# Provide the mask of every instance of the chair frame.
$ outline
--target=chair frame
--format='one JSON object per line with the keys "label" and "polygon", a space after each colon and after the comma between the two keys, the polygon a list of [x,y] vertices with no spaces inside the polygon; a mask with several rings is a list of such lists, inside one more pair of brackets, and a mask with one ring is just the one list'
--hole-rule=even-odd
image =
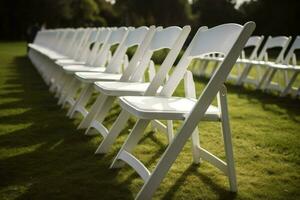
{"label": "chair frame", "polygon": [[[152,119],[139,119],[110,167],[114,168],[122,166],[122,161],[126,162],[135,169],[145,182],[135,199],[150,199],[164,177],[182,149],[189,137],[191,137],[199,122],[204,118],[206,111],[211,104],[214,98],[217,96],[218,92],[223,91],[226,97],[223,85],[225,81],[248,39],[252,33],[255,27],[255,23],[249,22],[243,26],[232,24],[223,25],[210,29],[200,28],[196,34],[190,45],[181,59],[172,75],[160,93],[161,96],[170,97],[176,88],[177,83],[179,83],[184,72],[186,70],[192,59],[204,54],[216,52],[225,54],[226,56],[223,61],[210,80],[191,112],[187,115],[181,127],[173,140],[168,146],[165,152],[152,173],[137,159],[131,153],[134,146],[136,146],[144,130]],[[228,174],[231,191],[237,191],[237,189],[230,132],[223,135],[227,160],[227,165],[205,150],[200,148],[196,145],[194,146],[200,161],[200,157],[206,160]],[[230,37],[233,44],[233,46],[221,47],[219,33],[215,30],[220,30],[222,35]],[[226,98],[219,100],[223,109],[227,109],[227,105]],[[230,31],[227,33],[225,28],[229,28]],[[212,37],[217,40],[207,40]],[[124,105],[120,97],[121,105]],[[219,96],[222,98],[223,94]]]}
{"label": "chair frame", "polygon": [[[289,50],[285,58],[282,63],[274,64],[270,64],[269,66],[272,70],[267,80],[266,81],[264,88],[266,90],[270,90],[274,88],[273,85],[272,81],[275,75],[278,71],[283,71],[283,76],[285,85],[281,88],[278,82],[275,86],[278,86],[277,89],[280,93],[280,96],[285,96],[290,93],[293,93],[295,90],[294,96],[299,95],[296,93],[298,93],[297,89],[292,87],[296,80],[300,71],[300,67],[298,66],[297,65],[297,60],[296,56],[295,51],[296,50],[300,49],[300,36],[297,36],[294,41]],[[292,74],[290,77],[288,74],[290,70]]]}
{"label": "chair frame", "polygon": [[[268,60],[268,50],[274,48],[281,48],[281,50],[276,58],[275,63],[278,63],[282,61],[285,52],[291,39],[291,37],[280,36],[274,37],[269,36],[258,56],[257,60],[246,62],[246,65],[238,80],[236,84],[238,85],[242,85],[246,83],[254,84],[256,87],[256,89],[261,89],[266,79],[269,75],[270,71],[271,70],[265,66],[269,63],[271,62]],[[258,66],[257,68],[257,72],[258,74],[254,80],[248,79],[249,74],[251,70],[254,66]],[[266,68],[265,72],[262,75],[260,69],[262,67],[266,67]]]}

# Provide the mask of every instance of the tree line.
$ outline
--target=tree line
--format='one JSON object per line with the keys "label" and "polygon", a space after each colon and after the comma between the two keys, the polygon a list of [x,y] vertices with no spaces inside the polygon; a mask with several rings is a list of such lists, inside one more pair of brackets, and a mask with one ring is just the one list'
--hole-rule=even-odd
{"label": "tree line", "polygon": [[0,0],[0,39],[4,40],[7,39],[14,40],[25,39],[27,31],[33,26],[44,26],[48,28],[69,27],[89,27],[112,26],[125,26],[160,25],[164,26],[177,25],[181,26],[189,24],[195,29],[201,26],[205,25],[209,27],[228,22],[243,23],[250,20],[256,21],[257,25],[256,34],[273,35],[298,35],[300,31],[298,23],[296,23],[299,19],[296,14],[300,6],[300,0],[253,0],[245,2],[237,9],[235,0],[116,0],[113,5],[107,0],[7,0]]}

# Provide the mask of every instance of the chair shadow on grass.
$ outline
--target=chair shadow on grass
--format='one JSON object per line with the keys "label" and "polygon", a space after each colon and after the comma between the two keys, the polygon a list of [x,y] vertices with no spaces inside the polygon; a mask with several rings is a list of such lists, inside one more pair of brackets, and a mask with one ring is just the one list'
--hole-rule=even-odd
{"label": "chair shadow on grass", "polygon": [[202,182],[206,185],[214,192],[219,195],[219,199],[226,200],[232,200],[236,198],[237,197],[237,193],[231,192],[227,189],[223,188],[215,183],[211,178],[197,171],[198,170],[196,169],[200,167],[198,164],[190,164],[190,165],[181,175],[176,181],[174,185],[167,191],[162,199],[164,200],[168,200],[176,198],[174,196],[180,187],[181,186],[186,182],[187,177],[191,175],[195,176]]}
{"label": "chair shadow on grass", "polygon": [[[92,141],[98,138],[84,136],[83,131],[78,131],[73,121],[65,117],[66,112],[56,105],[56,99],[47,91],[49,90],[33,67],[27,57],[16,57],[14,61],[16,68],[15,76],[7,77],[6,81],[1,90],[1,98],[11,100],[11,102],[7,101],[0,105],[0,112],[6,110],[0,117],[0,125],[8,128],[5,133],[0,133],[0,145],[2,149],[6,149],[10,154],[3,157],[0,161],[0,188],[8,196],[13,195],[17,199],[129,199],[133,199],[133,195],[126,184],[118,183],[117,174],[114,170],[109,170],[109,165],[114,156],[113,154],[109,154],[100,158],[93,154],[96,147]],[[17,112],[8,112],[11,110],[17,110]],[[13,125],[14,129],[10,130]]]}

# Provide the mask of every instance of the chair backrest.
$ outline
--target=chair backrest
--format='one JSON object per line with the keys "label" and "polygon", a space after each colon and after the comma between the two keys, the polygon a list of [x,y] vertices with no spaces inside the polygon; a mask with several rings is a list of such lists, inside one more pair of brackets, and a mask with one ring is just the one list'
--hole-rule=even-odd
{"label": "chair backrest", "polygon": [[55,30],[52,31],[53,35],[54,35],[49,47],[51,48],[49,49],[54,49],[58,46],[56,45],[59,45],[59,42],[61,38],[62,36],[63,38],[63,30],[59,29]]}
{"label": "chair backrest", "polygon": [[78,53],[82,50],[82,45],[84,42],[86,38],[88,31],[89,33],[89,28],[85,28],[87,29],[80,29],[76,30],[76,33],[73,41],[72,42],[72,46],[71,44],[70,50],[69,50],[67,55],[72,58],[76,58]]}
{"label": "chair backrest", "polygon": [[291,37],[281,36],[273,37],[269,36],[267,40],[260,53],[259,52],[258,60],[262,60],[266,57],[268,56],[268,50],[272,49],[273,48],[281,48],[281,50],[277,57],[276,58],[275,63],[281,62],[283,61],[283,57],[286,50],[291,39]]}
{"label": "chair backrest", "polygon": [[53,42],[53,39],[55,35],[55,31],[51,30],[43,30],[45,31],[40,31],[37,36],[34,42],[34,43],[38,43],[40,45],[50,49],[52,44],[51,42]]}
{"label": "chair backrest", "polygon": [[60,47],[57,48],[57,50],[58,52],[64,54],[69,51],[72,46],[72,44],[76,36],[76,30],[72,29],[68,29],[70,30],[67,30],[65,35],[63,39],[61,45],[60,43]]}
{"label": "chair backrest", "polygon": [[[170,49],[169,53],[168,53],[163,62],[160,68],[167,68],[172,67],[190,31],[190,26],[186,26],[182,28],[176,26],[172,26],[164,29],[158,27],[149,44],[145,51],[142,59],[135,68],[130,76],[131,77],[122,76],[121,80],[126,80],[134,82],[141,80],[149,63],[154,52],[163,49]],[[124,74],[127,75],[129,74]]]}
{"label": "chair backrest", "polygon": [[[263,41],[264,37],[265,36],[251,36],[247,42],[244,49],[246,48],[253,48],[252,52],[250,54],[248,59],[257,59],[258,55],[258,50],[260,47]],[[245,57],[244,54],[244,50],[242,52],[243,56],[241,57]]]}
{"label": "chair backrest", "polygon": [[50,48],[51,44],[51,39],[52,41],[55,33],[55,31],[49,30],[45,30],[43,31],[39,31],[37,34],[35,39],[33,43],[36,44],[43,46],[47,48]]}
{"label": "chair backrest", "polygon": [[99,28],[99,31],[95,41],[92,42],[93,46],[90,53],[87,58],[86,60],[87,64],[91,65],[95,65],[94,64],[96,61],[101,49],[108,39],[111,33],[112,29],[110,28]]}
{"label": "chair backrest", "polygon": [[123,41],[126,37],[128,33],[128,28],[124,27],[121,27],[117,29],[112,31],[108,39],[108,40],[105,41],[101,48],[93,65],[102,67],[106,65],[108,55],[110,51],[110,48],[114,45],[122,43]]}
{"label": "chair backrest", "polygon": [[292,61],[291,65],[297,65],[297,60],[296,56],[295,51],[296,50],[300,49],[300,36],[297,36],[294,41],[287,54],[283,62],[284,64],[288,65]]}
{"label": "chair backrest", "polygon": [[[223,54],[225,57],[212,76],[209,81],[192,110],[187,116],[174,141],[182,140],[180,141],[186,141],[198,124],[200,120],[204,117],[206,111],[210,105],[227,78],[232,68],[236,62],[247,41],[255,28],[255,22],[248,22],[243,26],[236,24],[225,24],[210,29],[200,28],[194,37],[175,70],[174,75],[172,74],[166,85],[170,85],[162,89],[161,95],[165,96],[169,96],[174,92],[172,84],[178,83],[178,75],[180,79],[185,74],[181,71],[187,68],[193,58],[196,58],[204,54],[215,53]],[[180,150],[182,147],[178,147]]]}
{"label": "chair backrest", "polygon": [[129,31],[125,39],[118,47],[115,52],[111,60],[108,64],[107,69],[106,67],[106,72],[111,73],[120,73],[122,68],[123,60],[125,56],[126,52],[130,47],[137,46],[139,47],[142,43],[145,38],[146,35],[149,30],[149,28],[143,26],[135,29],[133,28],[129,29]]}
{"label": "chair backrest", "polygon": [[59,40],[57,43],[56,47],[54,49],[55,51],[59,51],[63,46],[65,42],[65,39],[69,33],[70,29],[71,30],[70,28],[65,28],[67,29],[60,30],[61,32]]}
{"label": "chair backrest", "polygon": [[186,71],[192,59],[201,57],[201,56],[213,53],[216,53],[224,55],[224,60],[220,64],[213,74],[209,82],[203,92],[200,98],[200,101],[205,101],[212,100],[216,95],[218,91],[221,86],[225,81],[232,68],[253,31],[255,27],[255,22],[248,22],[243,26],[236,24],[226,24],[222,25],[209,29],[207,27],[203,27],[199,28],[199,29],[188,47],[168,80],[164,86],[160,93],[161,96],[171,96],[180,82],[183,78]]}
{"label": "chair backrest", "polygon": [[95,45],[95,43],[97,39],[99,32],[100,29],[96,28],[90,28],[88,32],[86,38],[87,39],[83,42],[82,49],[82,54],[81,52],[78,56],[78,60],[81,61],[87,62],[88,57],[91,52],[91,45]]}

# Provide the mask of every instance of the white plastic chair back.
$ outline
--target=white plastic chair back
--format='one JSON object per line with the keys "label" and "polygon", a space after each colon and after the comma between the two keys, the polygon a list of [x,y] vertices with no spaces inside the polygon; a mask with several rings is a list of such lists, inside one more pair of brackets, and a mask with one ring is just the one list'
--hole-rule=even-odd
{"label": "white plastic chair back", "polygon": [[58,40],[57,44],[53,50],[59,52],[59,51],[63,46],[65,42],[65,39],[69,33],[69,31],[72,29],[67,28],[62,30],[61,31],[59,41]]}
{"label": "white plastic chair back", "polygon": [[83,43],[87,33],[90,30],[86,29],[79,29],[75,31],[77,32],[76,33],[69,51],[68,52],[67,56],[69,56],[71,58],[76,58],[76,57],[78,53],[81,49],[82,43]]}
{"label": "white plastic chair back", "polygon": [[[250,60],[255,59],[257,59],[258,55],[258,50],[260,46],[261,45],[264,38],[264,36],[253,36],[251,37],[250,37],[246,44],[244,49],[247,48],[252,47],[250,48],[254,48],[253,49],[249,57]],[[243,49],[242,54],[244,54],[244,52],[244,51]],[[244,55],[241,57],[245,58],[245,56]]]}
{"label": "white plastic chair back", "polygon": [[[228,56],[229,52],[232,48],[235,49],[235,45],[239,45],[239,53],[241,52],[245,45],[249,37],[248,34],[252,30],[255,26],[253,22],[249,22],[243,26],[236,24],[226,24],[222,25],[209,29],[205,27],[200,28],[197,32],[178,64],[174,71],[171,75],[169,79],[163,88],[161,92],[161,96],[171,96],[175,90],[177,86],[182,79],[184,75],[186,70],[190,63],[192,59],[201,57],[201,56],[209,54],[216,53],[224,55],[224,59],[214,73],[211,78],[211,80],[217,80],[215,76],[223,76],[219,78],[218,82],[222,82],[224,78],[226,79],[231,69],[235,63],[236,59],[232,55]],[[210,81],[206,88],[213,87]],[[244,37],[248,36],[246,41],[244,41]],[[230,65],[226,62],[233,63]],[[227,68],[223,66],[227,64]],[[236,44],[237,42],[242,44]],[[234,61],[231,59],[235,59]]]}
{"label": "white plastic chair back", "polygon": [[[190,27],[186,25],[183,29],[181,28],[176,26],[172,26],[164,29],[158,28],[153,37],[142,59],[131,76],[128,80],[133,82],[140,81],[142,78],[154,52],[159,50],[162,49],[170,49],[170,51],[164,60],[163,64],[161,66],[162,69],[165,66],[171,66],[173,65],[178,54],[180,50],[190,31]],[[128,77],[122,77],[121,80],[123,80]]]}
{"label": "white plastic chair back", "polygon": [[113,30],[110,35],[107,41],[105,41],[101,48],[99,52],[99,54],[96,59],[94,65],[99,66],[105,66],[109,52],[110,52],[110,48],[114,45],[122,43],[126,36],[127,36],[128,30],[126,27],[121,27],[116,30]]}
{"label": "white plastic chair back", "polygon": [[297,65],[297,60],[296,56],[295,51],[296,50],[300,49],[300,36],[297,36],[294,41],[287,54],[285,58],[283,63],[287,65],[289,64],[296,65]]}
{"label": "white plastic chair back", "polygon": [[62,54],[68,53],[68,52],[71,48],[72,47],[72,43],[74,40],[76,35],[76,31],[72,29],[68,30],[67,30],[66,34],[60,46],[57,50],[57,52],[61,53]]}
{"label": "white plastic chair back", "polygon": [[82,48],[83,48],[82,53],[83,54],[79,55],[79,60],[82,61],[87,62],[88,60],[88,55],[90,55],[92,51],[91,46],[91,45],[95,45],[95,44],[97,40],[98,34],[99,36],[100,29],[96,28],[92,28],[91,30],[90,28],[88,35],[87,33],[87,38],[85,43]]}
{"label": "white plastic chair back", "polygon": [[111,73],[120,73],[122,68],[121,68],[123,61],[124,56],[126,55],[126,50],[127,52],[128,48],[135,46],[140,46],[142,43],[146,35],[149,30],[150,29],[144,26],[136,29],[130,29],[125,39],[118,47],[115,53],[112,58],[107,67],[106,72]]}
{"label": "white plastic chair back", "polygon": [[101,53],[101,49],[105,43],[108,39],[111,33],[111,29],[109,28],[99,28],[99,32],[96,38],[96,41],[95,41],[90,54],[89,55],[86,62],[87,62],[88,65],[94,65],[95,61],[96,63],[97,56]]}
{"label": "white plastic chair back", "polygon": [[50,49],[55,49],[55,48],[59,43],[60,39],[63,35],[63,31],[59,29],[54,31],[53,30],[53,35],[54,35],[52,40],[49,46]]}
{"label": "white plastic chair back", "polygon": [[277,57],[276,58],[275,63],[278,63],[283,61],[283,58],[285,51],[286,50],[291,39],[291,37],[281,36],[273,37],[269,36],[263,48],[259,54],[258,59],[259,60],[263,60],[264,58],[268,59],[268,50],[272,49],[273,48],[281,48],[281,50]]}

